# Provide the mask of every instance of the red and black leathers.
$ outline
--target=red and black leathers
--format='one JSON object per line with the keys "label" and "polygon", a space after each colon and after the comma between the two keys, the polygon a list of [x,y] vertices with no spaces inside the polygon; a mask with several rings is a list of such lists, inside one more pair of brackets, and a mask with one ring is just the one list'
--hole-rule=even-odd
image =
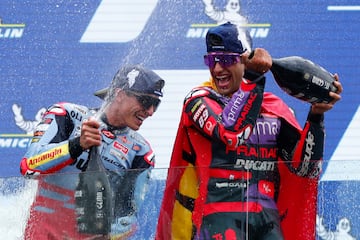
{"label": "red and black leathers", "polygon": [[[230,98],[219,95],[210,83],[192,90],[185,100],[182,114],[168,174],[162,207],[160,213],[156,238],[163,239],[311,239],[315,237],[313,222],[316,210],[316,186],[322,159],[324,138],[323,117],[310,114],[304,128],[300,128],[288,106],[279,98],[270,93],[263,93],[264,79],[256,84],[244,85]],[[298,216],[298,212],[303,213],[306,206],[310,208],[305,217]],[[293,217],[298,217],[299,223],[293,221]],[[294,199],[300,203],[293,207]],[[311,192],[303,195],[302,190]],[[306,199],[304,204],[300,197]]]}

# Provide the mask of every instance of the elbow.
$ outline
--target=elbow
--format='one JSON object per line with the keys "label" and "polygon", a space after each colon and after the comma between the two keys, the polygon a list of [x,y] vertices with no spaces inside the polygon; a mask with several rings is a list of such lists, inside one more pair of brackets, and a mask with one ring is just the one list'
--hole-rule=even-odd
{"label": "elbow", "polygon": [[34,178],[36,176],[40,174],[40,172],[38,171],[33,170],[29,168],[27,163],[26,158],[23,158],[20,164],[20,173],[24,176],[30,178]]}

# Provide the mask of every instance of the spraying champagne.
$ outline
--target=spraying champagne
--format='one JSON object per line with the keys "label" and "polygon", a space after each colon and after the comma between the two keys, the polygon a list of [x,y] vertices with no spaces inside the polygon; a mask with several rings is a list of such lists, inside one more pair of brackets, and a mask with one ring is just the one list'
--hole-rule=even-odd
{"label": "spraying champagne", "polygon": [[82,233],[99,234],[107,234],[110,230],[111,219],[113,218],[113,200],[112,191],[108,176],[101,162],[98,147],[95,146],[91,148],[89,158],[89,164],[86,172],[80,174],[79,181],[75,194],[77,218],[78,227],[78,231]]}
{"label": "spraying champagne", "polygon": [[[78,231],[82,233],[98,234],[102,234],[104,235],[110,232],[111,226],[111,220],[114,216],[114,205],[112,189],[107,171],[104,167],[99,152],[99,146],[92,146],[89,151],[89,159],[86,171],[80,174],[79,178],[79,182],[75,193],[76,209],[78,227]],[[106,101],[93,117],[100,123],[100,129],[105,127],[101,121],[101,117],[109,103]]]}
{"label": "spraying champagne", "polygon": [[283,90],[290,95],[307,102],[313,103],[314,102],[320,102],[329,103],[332,99],[329,95],[329,91],[336,92],[337,90],[333,83],[335,80],[334,76],[322,67],[307,59],[297,56],[291,56],[277,59],[272,59],[272,65],[270,69],[276,82],[280,87]]}
{"label": "spraying champagne", "polygon": [[[114,236],[118,239],[133,233],[135,229],[137,219],[136,212],[140,206],[139,191],[145,188],[148,170],[154,166],[154,155],[150,145],[141,135],[136,132],[147,117],[154,112],[160,103],[160,99],[165,81],[153,71],[146,69],[139,65],[130,65],[121,68],[115,75],[110,86],[95,94],[105,101],[98,111],[93,113],[92,118],[82,124],[81,132],[85,129],[89,136],[87,148],[89,152],[86,171],[80,174],[79,181],[75,195],[78,231],[82,233]],[[136,113],[130,111],[128,107],[129,101],[137,109]],[[125,171],[128,169],[139,169],[139,171]],[[101,136],[101,143],[97,142]]]}
{"label": "spraying champagne", "polygon": [[248,55],[244,55],[245,59],[246,69],[258,73],[265,73],[267,70],[271,71],[278,86],[288,94],[301,100],[311,103],[319,102],[328,103],[333,100],[329,95],[330,92],[337,92],[337,87],[334,85],[335,77],[322,67],[307,59],[297,56],[292,56],[280,58],[272,58],[266,50],[261,48],[256,48]]}

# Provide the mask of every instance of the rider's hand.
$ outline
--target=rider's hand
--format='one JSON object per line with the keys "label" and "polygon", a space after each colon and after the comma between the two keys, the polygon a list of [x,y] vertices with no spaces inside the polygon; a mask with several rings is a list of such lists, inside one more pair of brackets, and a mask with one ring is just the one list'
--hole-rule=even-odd
{"label": "rider's hand", "polygon": [[247,70],[249,70],[262,74],[266,73],[270,68],[272,65],[272,59],[268,51],[262,48],[256,48],[251,52],[245,52],[242,56],[242,60],[245,65]]}
{"label": "rider's hand", "polygon": [[101,136],[99,128],[100,127],[100,123],[93,118],[89,118],[89,119],[85,121],[82,123],[80,141],[80,145],[84,150],[89,148],[93,146],[99,146],[101,143]]}

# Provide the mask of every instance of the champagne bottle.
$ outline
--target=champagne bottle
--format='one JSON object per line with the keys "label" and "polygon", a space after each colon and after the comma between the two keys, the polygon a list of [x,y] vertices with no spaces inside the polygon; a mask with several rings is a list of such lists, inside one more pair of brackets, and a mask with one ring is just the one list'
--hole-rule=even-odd
{"label": "champagne bottle", "polygon": [[105,169],[101,160],[98,148],[99,147],[93,146],[90,151],[89,156],[89,163],[85,172],[80,173],[79,180],[75,193],[75,207],[78,231],[81,233],[94,234],[109,234],[111,227],[111,223],[113,216],[114,203],[113,199],[111,186]]}
{"label": "champagne bottle", "polygon": [[290,56],[282,58],[273,59],[272,67],[270,69],[278,86],[288,94],[299,99],[310,103],[317,102],[329,103],[332,99],[329,95],[329,91],[336,92],[337,90],[333,83],[335,80],[334,76],[322,67],[307,59],[297,56]]}

